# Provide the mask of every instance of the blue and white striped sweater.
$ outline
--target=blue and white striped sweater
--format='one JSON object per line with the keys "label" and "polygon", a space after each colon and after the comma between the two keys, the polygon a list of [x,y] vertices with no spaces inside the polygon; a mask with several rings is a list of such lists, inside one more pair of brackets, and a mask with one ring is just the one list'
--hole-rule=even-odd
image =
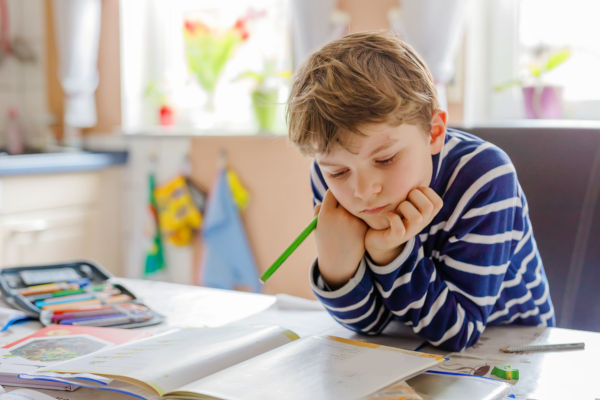
{"label": "blue and white striped sweater", "polygon": [[[487,324],[555,325],[555,319],[546,276],[532,232],[526,200],[511,162],[507,155],[497,147],[470,134],[449,129],[442,152],[432,157],[433,171],[431,186],[443,198],[444,206],[428,227],[406,244],[401,254],[388,265],[378,266],[365,254],[354,277],[343,287],[334,291],[327,290],[320,275],[316,261],[311,270],[311,283],[315,294],[334,318],[349,329],[367,334],[379,334],[391,319],[401,320],[433,345],[456,351],[475,344]],[[321,202],[327,186],[317,164],[312,162],[311,180],[315,204]]]}

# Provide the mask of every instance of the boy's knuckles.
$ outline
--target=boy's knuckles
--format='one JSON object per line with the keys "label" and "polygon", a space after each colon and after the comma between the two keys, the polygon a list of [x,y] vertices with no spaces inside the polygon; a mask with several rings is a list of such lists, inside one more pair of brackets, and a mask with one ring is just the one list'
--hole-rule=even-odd
{"label": "boy's knuckles", "polygon": [[427,202],[420,205],[420,209],[422,213],[427,215],[431,214],[434,210],[435,209],[435,205],[432,203],[428,201]]}
{"label": "boy's knuckles", "polygon": [[415,214],[411,219],[411,225],[416,226],[418,226],[423,225],[423,224],[425,220],[424,216],[421,214]]}

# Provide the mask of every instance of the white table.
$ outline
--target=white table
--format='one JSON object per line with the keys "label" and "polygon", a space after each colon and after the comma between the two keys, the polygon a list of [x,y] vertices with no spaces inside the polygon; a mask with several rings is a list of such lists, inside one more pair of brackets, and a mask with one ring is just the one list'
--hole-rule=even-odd
{"label": "white table", "polygon": [[[520,378],[514,385],[512,392],[519,399],[600,399],[600,378],[595,365],[600,356],[600,333],[554,328],[507,326],[486,328],[479,342],[474,347],[460,353],[449,354],[450,359],[439,368],[448,371],[468,372],[486,365],[490,367],[507,364],[520,370]],[[412,350],[424,342],[411,333],[408,327],[392,324],[382,336],[374,337],[359,336],[335,323],[318,302],[283,295],[275,296],[228,291],[145,280],[117,279],[151,307],[167,317],[167,323],[152,327],[140,328],[155,331],[163,330],[168,326],[216,326],[230,323],[277,324],[293,330],[302,337],[318,334],[328,334],[371,341],[381,344],[396,346]],[[499,351],[501,347],[512,345],[573,342],[585,341],[585,350],[520,354],[506,354]],[[65,400],[94,399],[132,399],[127,396],[86,389],[79,389],[73,392],[43,390],[43,392]],[[42,327],[40,323],[32,321],[12,327],[0,337],[0,346],[9,343]],[[444,353],[432,347],[425,346],[422,351]]]}

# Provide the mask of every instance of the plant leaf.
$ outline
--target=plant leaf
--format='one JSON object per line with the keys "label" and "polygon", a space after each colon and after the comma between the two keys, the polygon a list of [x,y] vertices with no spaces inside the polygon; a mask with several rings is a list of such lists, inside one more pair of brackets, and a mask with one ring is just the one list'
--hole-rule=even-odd
{"label": "plant leaf", "polygon": [[549,71],[555,68],[565,62],[570,56],[570,50],[568,49],[564,49],[550,56],[544,67],[544,71]]}

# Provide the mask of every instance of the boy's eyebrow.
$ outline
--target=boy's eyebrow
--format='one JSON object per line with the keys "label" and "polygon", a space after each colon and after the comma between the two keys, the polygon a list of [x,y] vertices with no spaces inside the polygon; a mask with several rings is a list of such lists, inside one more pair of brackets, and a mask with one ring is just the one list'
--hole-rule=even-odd
{"label": "boy's eyebrow", "polygon": [[318,166],[324,166],[329,167],[338,166],[338,164],[330,163],[319,161],[316,162],[320,165]]}
{"label": "boy's eyebrow", "polygon": [[393,144],[394,144],[394,142],[393,140],[389,140],[387,141],[373,150],[369,155],[369,157],[374,156],[372,155],[376,154],[381,151]]}
{"label": "boy's eyebrow", "polygon": [[[394,144],[396,142],[392,140],[388,140],[373,150],[367,157],[371,157],[381,151]],[[333,163],[329,163],[326,161],[317,161],[320,166],[330,167],[334,167],[339,165],[340,164]],[[356,155],[358,153],[351,152],[351,153]]]}

